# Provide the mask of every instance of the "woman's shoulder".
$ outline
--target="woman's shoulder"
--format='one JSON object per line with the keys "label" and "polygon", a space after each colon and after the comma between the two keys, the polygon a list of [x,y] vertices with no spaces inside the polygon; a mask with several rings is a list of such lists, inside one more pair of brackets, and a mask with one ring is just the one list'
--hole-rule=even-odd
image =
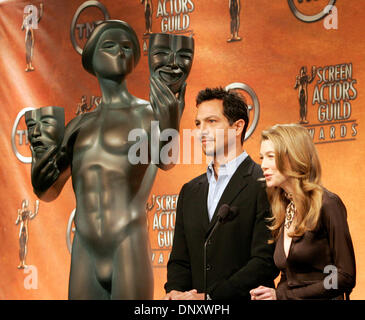
{"label": "woman's shoulder", "polygon": [[325,188],[323,188],[322,206],[327,206],[343,204],[343,203],[341,199],[337,194],[332,192]]}
{"label": "woman's shoulder", "polygon": [[330,191],[325,188],[323,188],[322,207],[321,211],[322,211],[323,218],[333,220],[342,219],[347,217],[346,207],[340,197],[336,194]]}

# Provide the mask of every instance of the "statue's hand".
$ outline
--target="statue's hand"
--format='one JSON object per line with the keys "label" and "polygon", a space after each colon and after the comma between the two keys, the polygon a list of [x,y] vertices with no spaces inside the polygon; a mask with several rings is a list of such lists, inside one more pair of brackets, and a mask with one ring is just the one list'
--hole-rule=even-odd
{"label": "statue's hand", "polygon": [[172,128],[177,129],[178,127],[180,113],[180,109],[184,109],[184,104],[181,103],[181,97],[183,102],[184,100],[185,89],[181,96],[180,92],[178,99],[174,94],[167,85],[162,82],[158,77],[151,76],[150,81],[150,101],[155,113],[156,117],[160,122],[160,126],[162,130],[168,128]]}
{"label": "statue's hand", "polygon": [[59,176],[60,172],[56,163],[57,146],[53,146],[45,152],[41,159],[35,161],[33,160],[31,173],[31,177],[33,188],[39,192],[44,192],[56,181]]}

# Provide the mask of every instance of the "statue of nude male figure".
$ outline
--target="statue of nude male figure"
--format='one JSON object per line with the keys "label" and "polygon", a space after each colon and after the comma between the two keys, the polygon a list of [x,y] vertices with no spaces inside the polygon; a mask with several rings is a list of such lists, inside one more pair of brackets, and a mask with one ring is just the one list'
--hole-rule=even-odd
{"label": "statue of nude male figure", "polygon": [[[133,29],[125,21],[109,20],[97,25],[85,46],[82,56],[83,65],[86,70],[97,77],[102,93],[102,101],[94,111],[82,114],[70,121],[66,126],[62,146],[50,148],[42,159],[32,165],[32,181],[35,193],[43,200],[50,201],[57,197],[66,181],[71,175],[73,188],[76,197],[75,234],[73,241],[69,287],[69,299],[153,299],[153,277],[150,248],[145,211],[145,204],[153,184],[158,167],[165,170],[169,169],[175,164],[131,163],[128,157],[129,148],[135,143],[127,140],[131,130],[138,128],[145,130],[150,150],[151,146],[151,121],[159,121],[159,131],[169,128],[178,130],[181,116],[184,106],[185,82],[177,94],[173,93],[158,77],[151,77],[151,103],[135,97],[128,92],[125,79],[134,69],[138,62],[140,55],[139,42]],[[191,47],[191,55],[187,57],[192,65],[193,47]],[[161,142],[158,146],[159,150],[168,142]],[[41,181],[47,181],[46,185]]]}

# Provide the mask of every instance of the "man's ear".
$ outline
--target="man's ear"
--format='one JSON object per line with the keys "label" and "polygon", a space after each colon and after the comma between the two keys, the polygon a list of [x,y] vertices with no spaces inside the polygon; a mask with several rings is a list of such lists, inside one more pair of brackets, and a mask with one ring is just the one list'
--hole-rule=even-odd
{"label": "man's ear", "polygon": [[233,126],[236,131],[236,136],[242,137],[241,136],[241,135],[245,125],[245,121],[242,119],[240,119],[236,121],[233,125]]}

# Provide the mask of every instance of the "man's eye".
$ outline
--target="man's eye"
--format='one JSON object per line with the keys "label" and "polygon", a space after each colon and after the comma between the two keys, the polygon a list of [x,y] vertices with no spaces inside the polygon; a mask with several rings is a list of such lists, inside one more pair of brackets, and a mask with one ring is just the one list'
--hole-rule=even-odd
{"label": "man's eye", "polygon": [[210,123],[215,123],[217,121],[215,120],[211,119],[207,121]]}

